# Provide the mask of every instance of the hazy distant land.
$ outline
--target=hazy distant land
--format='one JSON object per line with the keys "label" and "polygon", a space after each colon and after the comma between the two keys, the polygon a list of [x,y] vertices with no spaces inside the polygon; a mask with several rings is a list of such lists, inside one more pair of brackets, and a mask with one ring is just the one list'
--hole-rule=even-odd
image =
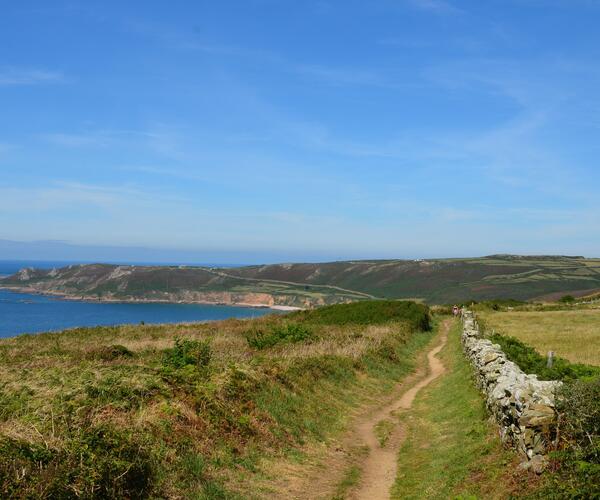
{"label": "hazy distant land", "polygon": [[587,259],[582,257],[494,255],[480,258],[409,260],[369,260],[316,263],[279,264],[225,268],[181,266],[133,266],[101,264],[72,265],[64,268],[47,270],[27,268],[0,280],[1,287],[32,293],[45,293],[73,299],[138,302],[171,302],[262,306],[282,309],[302,308],[374,298],[412,298],[434,304],[503,298],[527,300],[559,296],[563,294],[584,295],[600,290],[600,259]]}

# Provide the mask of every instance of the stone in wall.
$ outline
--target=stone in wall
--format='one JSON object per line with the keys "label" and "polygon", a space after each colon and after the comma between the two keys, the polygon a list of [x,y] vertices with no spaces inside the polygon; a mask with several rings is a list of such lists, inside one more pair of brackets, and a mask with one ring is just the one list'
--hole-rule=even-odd
{"label": "stone in wall", "polygon": [[554,394],[560,381],[539,381],[536,375],[526,374],[514,363],[509,360],[499,346],[481,336],[475,317],[471,311],[464,311],[463,316],[463,326],[462,341],[464,351],[474,368],[477,385],[486,397],[486,406],[500,427],[502,441],[514,447],[526,457],[523,466],[540,473],[546,464],[545,454],[555,433],[556,415]]}

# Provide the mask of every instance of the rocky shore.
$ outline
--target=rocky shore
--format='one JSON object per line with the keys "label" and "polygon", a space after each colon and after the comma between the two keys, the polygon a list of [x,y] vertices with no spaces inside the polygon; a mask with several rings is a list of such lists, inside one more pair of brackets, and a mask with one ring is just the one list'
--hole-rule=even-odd
{"label": "rocky shore", "polygon": [[304,307],[293,306],[282,304],[276,304],[274,298],[268,294],[266,297],[258,297],[258,301],[250,299],[257,299],[256,294],[248,294],[254,297],[247,297],[251,300],[239,300],[227,293],[216,297],[214,293],[209,293],[210,297],[202,298],[200,291],[192,297],[182,298],[177,295],[173,295],[162,298],[132,297],[96,296],[81,295],[53,290],[41,290],[37,288],[25,286],[0,285],[0,289],[3,289],[19,293],[48,296],[63,300],[105,303],[157,303],[180,304],[219,305],[258,308],[267,308],[282,311],[293,311],[307,309]]}

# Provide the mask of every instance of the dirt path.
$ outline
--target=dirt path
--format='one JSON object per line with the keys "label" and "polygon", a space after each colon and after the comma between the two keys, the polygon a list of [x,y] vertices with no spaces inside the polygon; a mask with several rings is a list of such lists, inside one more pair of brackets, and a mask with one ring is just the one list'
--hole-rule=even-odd
{"label": "dirt path", "polygon": [[[346,498],[376,500],[389,498],[389,493],[396,476],[398,450],[405,436],[402,428],[394,413],[409,410],[418,392],[442,374],[446,370],[436,356],[445,345],[452,320],[446,320],[441,325],[438,345],[426,353],[420,355],[416,371],[398,385],[391,400],[377,404],[372,403],[355,414],[354,423],[339,441],[331,443],[317,454],[321,457],[308,466],[285,468],[276,472],[284,483],[271,497],[275,499],[324,499],[339,498],[340,494],[335,492],[350,469],[360,470],[360,482],[355,488],[342,494]],[[376,434],[375,428],[381,421],[387,421],[390,431],[384,446],[381,446]]]}
{"label": "dirt path", "polygon": [[384,447],[380,445],[375,429],[378,424],[383,421],[394,421],[394,415],[397,411],[410,409],[418,392],[444,373],[445,369],[441,361],[435,357],[445,345],[452,320],[446,320],[441,327],[440,343],[427,354],[428,366],[428,375],[422,378],[396,400],[380,410],[368,419],[360,423],[358,427],[358,436],[368,446],[370,451],[363,465],[360,486],[351,496],[352,498],[370,500],[389,499],[390,491],[395,479],[397,470],[397,455],[399,447],[405,436],[403,429],[399,424],[395,426]]}

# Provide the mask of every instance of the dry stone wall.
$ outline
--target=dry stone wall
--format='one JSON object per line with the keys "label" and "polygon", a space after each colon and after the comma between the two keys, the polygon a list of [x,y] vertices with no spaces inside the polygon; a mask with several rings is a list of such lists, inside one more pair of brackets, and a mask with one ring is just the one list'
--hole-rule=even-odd
{"label": "dry stone wall", "polygon": [[500,427],[502,441],[513,446],[527,458],[522,465],[541,473],[546,463],[545,456],[554,434],[556,421],[555,400],[555,391],[560,382],[554,381],[539,381],[536,375],[525,374],[517,365],[509,360],[499,346],[482,337],[474,315],[471,311],[464,311],[463,316],[463,325],[462,342],[464,351],[474,368],[478,386],[486,396],[486,406]]}

